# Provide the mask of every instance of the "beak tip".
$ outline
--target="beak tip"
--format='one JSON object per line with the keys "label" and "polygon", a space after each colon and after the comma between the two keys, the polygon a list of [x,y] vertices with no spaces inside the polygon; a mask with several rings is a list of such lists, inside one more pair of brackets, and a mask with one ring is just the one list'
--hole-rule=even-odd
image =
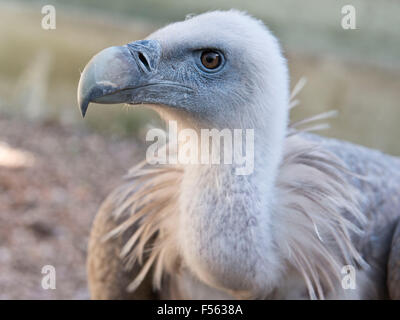
{"label": "beak tip", "polygon": [[86,99],[81,102],[78,101],[79,107],[81,112],[82,118],[85,118],[85,114],[86,115],[89,104],[89,101],[86,101],[89,99]]}

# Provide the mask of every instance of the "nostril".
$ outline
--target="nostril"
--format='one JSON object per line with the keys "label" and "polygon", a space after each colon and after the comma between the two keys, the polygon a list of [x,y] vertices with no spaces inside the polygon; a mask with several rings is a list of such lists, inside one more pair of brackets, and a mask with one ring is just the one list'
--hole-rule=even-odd
{"label": "nostril", "polygon": [[147,70],[148,71],[150,72],[151,70],[150,66],[145,56],[140,52],[138,54],[139,61],[140,60],[143,65]]}

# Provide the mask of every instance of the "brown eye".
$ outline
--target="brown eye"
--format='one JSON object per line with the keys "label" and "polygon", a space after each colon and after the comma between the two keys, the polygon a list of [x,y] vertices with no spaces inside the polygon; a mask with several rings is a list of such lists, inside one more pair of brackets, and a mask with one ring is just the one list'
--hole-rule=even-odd
{"label": "brown eye", "polygon": [[204,51],[201,56],[201,62],[204,67],[208,69],[214,69],[218,68],[221,64],[222,58],[221,60],[221,55],[217,52],[209,50],[205,51]]}

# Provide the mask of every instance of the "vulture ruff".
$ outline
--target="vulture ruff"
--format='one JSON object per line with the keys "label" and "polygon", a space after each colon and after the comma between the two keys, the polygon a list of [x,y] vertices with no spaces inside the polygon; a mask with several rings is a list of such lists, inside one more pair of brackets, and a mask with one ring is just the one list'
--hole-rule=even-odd
{"label": "vulture ruff", "polygon": [[[346,179],[352,174],[334,154],[320,148],[314,143],[301,138],[300,130],[287,136],[284,156],[277,182],[279,204],[277,216],[283,241],[277,245],[277,249],[286,254],[287,263],[292,265],[300,271],[307,285],[308,293],[311,298],[324,298],[323,287],[335,288],[333,283],[341,280],[341,268],[345,265],[366,265],[359,253],[352,243],[350,232],[361,233],[360,227],[367,221],[357,206],[356,193]],[[176,249],[175,226],[171,221],[177,221],[176,215],[180,212],[176,206],[183,170],[176,166],[148,166],[146,161],[131,169],[124,179],[124,183],[113,192],[106,201],[105,207],[110,202],[114,202],[112,215],[119,225],[105,236],[103,242],[113,237],[119,237],[128,230],[136,229],[122,248],[121,255],[127,267],[131,268],[137,263],[143,266],[141,271],[129,285],[127,290],[134,291],[139,286],[152,266],[154,267],[153,285],[157,290],[161,289],[161,282],[164,271],[172,274],[180,264]],[[324,241],[337,243],[339,251],[330,250],[325,246]],[[343,215],[343,210],[351,214],[348,218]],[[144,259],[145,250],[151,253]]]}

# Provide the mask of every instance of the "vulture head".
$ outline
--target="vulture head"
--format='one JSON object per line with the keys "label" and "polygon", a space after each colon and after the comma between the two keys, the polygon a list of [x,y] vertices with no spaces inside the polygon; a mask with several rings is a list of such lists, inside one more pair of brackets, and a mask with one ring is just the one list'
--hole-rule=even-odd
{"label": "vulture head", "polygon": [[[92,58],[83,71],[78,88],[78,101],[83,117],[90,102],[106,104],[125,103],[133,105],[144,104],[154,109],[166,120],[176,120],[180,128],[202,129],[206,128],[227,129],[254,129],[254,172],[248,177],[230,177],[231,169],[209,172],[205,168],[192,171],[185,176],[179,189],[179,204],[181,212],[189,212],[197,200],[200,209],[179,218],[179,235],[187,245],[183,250],[186,260],[199,267],[193,272],[205,282],[219,287],[230,286],[232,290],[243,291],[254,285],[258,287],[259,280],[274,272],[277,261],[272,245],[269,215],[253,217],[269,206],[269,202],[273,196],[273,187],[282,155],[287,125],[289,98],[289,81],[287,65],[277,40],[262,22],[242,12],[232,10],[208,12],[167,26],[149,35],[146,39],[104,49]],[[228,259],[221,254],[225,251],[235,252],[240,247],[229,248],[232,243],[241,242],[241,225],[248,225],[250,220],[256,226],[252,233],[257,233],[260,238],[260,248],[251,253],[238,251]],[[209,237],[225,224],[224,215],[233,208],[242,211],[227,235],[236,239],[227,239],[216,242],[214,249]],[[224,188],[225,195],[216,201],[209,196],[220,193],[222,189],[214,190],[217,179]],[[212,248],[205,258],[196,255],[203,245]],[[203,234],[199,225],[210,220],[214,223]],[[260,250],[265,252],[264,262],[257,263],[256,253]],[[267,266],[254,277],[254,264]],[[240,196],[253,193],[255,198],[245,200]],[[210,271],[207,266],[212,260],[216,264]],[[198,191],[194,200],[193,189]],[[241,209],[247,200],[249,205]],[[222,247],[226,241],[229,247]]]}
{"label": "vulture head", "polygon": [[125,45],[105,49],[93,57],[82,73],[78,91],[78,102],[84,117],[90,102],[110,104],[115,103],[142,104],[149,105],[157,110],[166,118],[171,117],[183,121],[190,126],[225,128],[266,128],[277,127],[284,128],[287,115],[288,95],[288,75],[286,62],[282,55],[278,42],[263,23],[241,12],[233,11],[218,11],[202,14],[183,21],[171,24],[153,33],[144,40],[135,41]]}

